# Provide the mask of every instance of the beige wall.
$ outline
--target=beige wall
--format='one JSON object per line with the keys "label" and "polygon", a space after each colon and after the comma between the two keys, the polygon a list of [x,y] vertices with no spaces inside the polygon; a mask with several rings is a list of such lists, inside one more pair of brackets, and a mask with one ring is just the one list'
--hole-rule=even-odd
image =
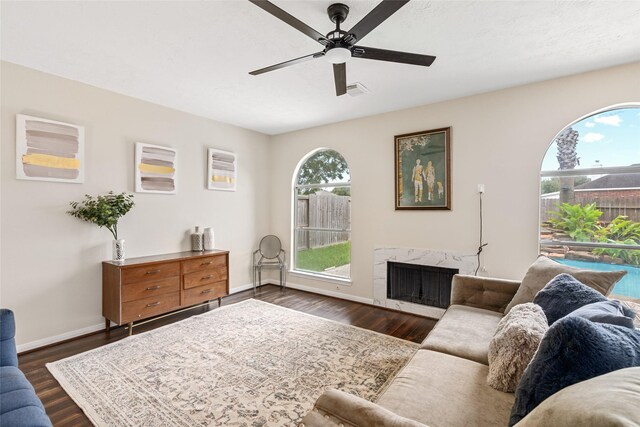
{"label": "beige wall", "polygon": [[[251,283],[249,257],[259,238],[269,229],[268,186],[261,173],[268,148],[268,136],[259,133],[205,119],[15,65],[2,62],[1,89],[1,178],[1,305],[16,311],[18,330],[17,341],[23,348],[93,329],[104,321],[101,316],[101,261],[110,258],[111,233],[65,214],[69,201],[81,199],[84,194],[99,194],[111,190],[133,192],[134,141],[172,146],[178,150],[178,195],[135,194],[136,207],[121,221],[119,230],[126,243],[126,256],[131,257],[191,249],[186,234],[195,225],[215,227],[217,247],[231,250],[231,288]],[[82,125],[86,127],[86,177],[84,185],[15,180],[15,116],[17,112]],[[239,169],[238,189],[235,193],[205,190],[206,150],[209,146],[237,152]]]}
{"label": "beige wall", "polygon": [[[129,257],[190,249],[186,232],[195,225],[215,227],[218,247],[231,250],[231,286],[237,289],[250,283],[250,253],[262,235],[274,232],[290,247],[291,223],[291,186],[294,170],[301,158],[319,146],[340,150],[352,169],[352,286],[346,286],[290,275],[290,283],[367,302],[372,296],[373,248],[396,246],[453,250],[472,253],[477,246],[478,222],[476,184],[485,183],[485,241],[490,243],[483,253],[487,275],[519,279],[537,253],[537,209],[538,175],[541,159],[555,134],[574,119],[608,105],[640,100],[640,63],[591,73],[270,137],[3,62],[1,70],[1,108],[0,305],[15,309],[18,322],[18,342],[22,349],[97,329],[102,323],[100,261],[110,258],[110,233],[66,215],[69,201],[110,190],[133,192],[133,148],[136,141],[169,145],[178,149],[180,177],[178,195],[135,194],[136,208],[123,219],[120,227]],[[453,211],[393,211],[393,135],[452,126]],[[15,180],[15,116],[18,112],[86,126],[86,179],[84,184],[66,184]],[[209,146],[236,151],[239,159],[239,184],[237,193],[205,191],[205,149]]]}
{"label": "beige wall", "polygon": [[[479,230],[477,184],[485,184],[485,241],[489,243],[483,254],[484,275],[520,279],[537,254],[539,170],[543,156],[556,133],[572,121],[595,110],[618,103],[640,101],[640,62],[629,65],[460,99],[276,136],[271,139],[270,152],[272,167],[272,230],[290,245],[291,229],[291,183],[295,168],[302,157],[317,147],[328,147],[341,152],[349,163],[352,175],[352,287],[292,276],[291,282],[325,291],[338,292],[366,299],[372,298],[373,247],[407,247],[451,250],[474,253],[477,247]],[[394,211],[394,135],[452,126],[453,211]]]}

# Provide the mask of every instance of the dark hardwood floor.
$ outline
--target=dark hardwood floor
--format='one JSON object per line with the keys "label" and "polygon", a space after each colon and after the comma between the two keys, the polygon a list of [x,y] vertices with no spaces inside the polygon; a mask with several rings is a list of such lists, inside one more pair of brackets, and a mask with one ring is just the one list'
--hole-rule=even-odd
{"label": "dark hardwood floor", "polygon": [[[360,327],[416,342],[421,342],[435,324],[435,320],[409,314],[392,311],[367,305],[297,290],[289,289],[282,292],[278,286],[268,285],[260,289],[256,298],[268,302],[317,316]],[[129,334],[123,327],[113,329],[109,332],[103,331],[23,354],[19,356],[20,367],[34,386],[38,395],[42,401],[54,426],[88,426],[92,425],[81,410],[65,392],[48,371],[45,364],[87,351],[124,338]],[[218,308],[217,303],[213,303],[208,307],[200,307],[139,326],[134,329],[134,335],[149,330]],[[232,304],[254,297],[252,291],[245,291],[223,298],[222,306]]]}

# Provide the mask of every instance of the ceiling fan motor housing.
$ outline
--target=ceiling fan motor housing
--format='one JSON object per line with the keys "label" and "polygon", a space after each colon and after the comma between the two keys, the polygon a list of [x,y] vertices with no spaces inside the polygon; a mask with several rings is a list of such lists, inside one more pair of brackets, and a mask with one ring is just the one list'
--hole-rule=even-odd
{"label": "ceiling fan motor housing", "polygon": [[340,3],[336,3],[331,5],[327,8],[327,12],[331,21],[335,23],[339,27],[340,23],[344,22],[347,17],[349,12],[349,8],[347,5]]}

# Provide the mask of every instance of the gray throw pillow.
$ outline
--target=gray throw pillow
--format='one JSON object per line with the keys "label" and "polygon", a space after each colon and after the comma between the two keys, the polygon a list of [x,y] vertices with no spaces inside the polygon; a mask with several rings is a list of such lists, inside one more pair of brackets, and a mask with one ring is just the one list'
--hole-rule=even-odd
{"label": "gray throw pillow", "polygon": [[[635,313],[631,314],[618,300],[607,300],[588,304],[571,312],[566,316],[578,316],[593,321],[593,322],[604,323],[627,327],[632,329],[635,328],[633,318],[635,317]],[[628,317],[625,313],[629,314]]]}
{"label": "gray throw pillow", "polygon": [[509,426],[516,424],[546,399],[568,386],[621,369],[640,366],[640,329],[631,329],[614,325],[597,323],[575,316],[567,316],[550,326],[535,355],[522,377],[515,394],[515,401],[511,414]]}
{"label": "gray throw pillow", "polygon": [[570,274],[584,284],[594,289],[603,295],[607,296],[612,290],[614,286],[626,273],[626,271],[600,271],[579,269],[561,264],[544,256],[540,256],[530,267],[512,300],[505,309],[506,314],[516,305],[528,302],[532,302],[535,296],[548,282],[559,274],[565,273]]}
{"label": "gray throw pillow", "polygon": [[[550,326],[560,319],[583,306],[597,302],[609,301],[607,298],[595,290],[585,285],[569,274],[560,274],[552,279],[545,287],[536,294],[533,302],[541,306],[546,316]],[[632,317],[636,314],[624,306],[623,310],[628,317]]]}
{"label": "gray throw pillow", "polygon": [[541,307],[532,303],[524,303],[516,306],[499,322],[494,336],[490,342],[488,354],[489,370],[487,378],[487,384],[497,390],[511,393],[515,391],[526,368],[533,357],[544,335],[548,328],[547,319]]}

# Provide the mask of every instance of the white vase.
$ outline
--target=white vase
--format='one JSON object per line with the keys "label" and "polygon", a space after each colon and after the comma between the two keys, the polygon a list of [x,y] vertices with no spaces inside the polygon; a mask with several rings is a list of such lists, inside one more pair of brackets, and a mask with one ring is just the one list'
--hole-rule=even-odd
{"label": "white vase", "polygon": [[125,259],[125,250],[124,246],[125,240],[123,239],[119,239],[117,240],[113,240],[112,245],[112,256],[114,261],[121,261]]}
{"label": "white vase", "polygon": [[211,250],[215,249],[214,234],[214,232],[212,228],[209,227],[204,229],[204,237],[203,235],[204,241],[204,250]]}
{"label": "white vase", "polygon": [[191,241],[192,251],[202,251],[204,250],[203,239],[203,235],[200,231],[200,227],[196,225],[195,230],[195,232],[191,234]]}

